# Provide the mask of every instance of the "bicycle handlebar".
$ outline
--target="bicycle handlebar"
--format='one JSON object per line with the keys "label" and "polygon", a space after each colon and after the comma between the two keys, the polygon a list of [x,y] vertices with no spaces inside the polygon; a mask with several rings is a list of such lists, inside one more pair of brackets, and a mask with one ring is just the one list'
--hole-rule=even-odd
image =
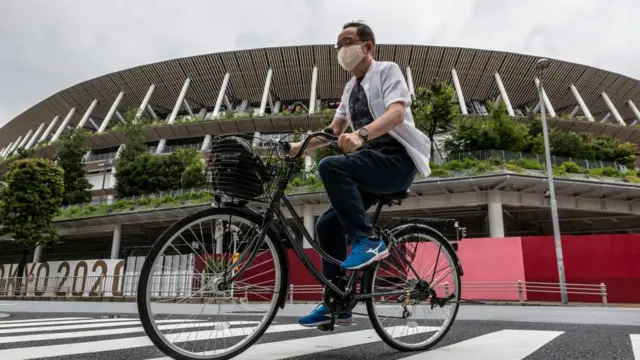
{"label": "bicycle handlebar", "polygon": [[[321,131],[316,132],[309,134],[305,140],[304,140],[300,149],[296,154],[292,156],[293,159],[297,159],[303,154],[312,138],[323,137],[326,141],[334,150],[348,158],[348,154],[338,146],[337,141],[338,137],[333,135],[333,131],[329,126]],[[280,140],[279,143],[286,154],[290,154],[289,153],[291,149],[291,145],[289,141]]]}

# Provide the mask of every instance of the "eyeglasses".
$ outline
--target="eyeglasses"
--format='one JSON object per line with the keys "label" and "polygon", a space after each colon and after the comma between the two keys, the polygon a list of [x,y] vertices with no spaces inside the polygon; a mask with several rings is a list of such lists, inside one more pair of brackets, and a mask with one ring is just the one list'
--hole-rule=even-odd
{"label": "eyeglasses", "polygon": [[334,46],[336,50],[340,50],[342,47],[354,45],[357,43],[361,43],[365,42],[364,40],[347,38],[344,38],[343,40],[339,42]]}

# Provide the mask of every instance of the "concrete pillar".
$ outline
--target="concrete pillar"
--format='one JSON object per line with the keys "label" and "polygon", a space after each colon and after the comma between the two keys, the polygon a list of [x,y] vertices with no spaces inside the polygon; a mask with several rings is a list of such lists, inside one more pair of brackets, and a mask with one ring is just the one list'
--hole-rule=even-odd
{"label": "concrete pillar", "polygon": [[[556,117],[556,113],[552,106],[552,105],[546,93],[546,92],[543,87],[542,92],[543,96],[543,100],[545,104],[545,107],[551,117]],[[535,81],[536,89],[537,89],[541,81],[537,78],[535,78],[534,83]]]}
{"label": "concrete pillar", "polygon": [[137,122],[142,115],[144,111],[148,106],[151,97],[155,89],[155,85],[151,84],[136,114],[134,121],[136,121]]}
{"label": "concrete pillar", "polygon": [[51,143],[57,140],[64,131],[72,117],[75,113],[76,109],[72,108],[69,112],[56,132],[52,138],[50,142]]}
{"label": "concrete pillar", "polygon": [[117,108],[123,97],[125,93],[121,91],[116,98],[109,111],[105,117],[100,127],[97,132],[101,133],[105,131],[111,119],[117,110]]}
{"label": "concrete pillar", "polygon": [[122,225],[121,224],[117,224],[114,229],[113,236],[111,252],[111,256],[110,259],[118,259],[119,257],[121,242],[122,229]]}
{"label": "concrete pillar", "polygon": [[38,128],[27,144],[25,148],[27,150],[31,149],[36,143],[37,140],[40,135],[40,133],[44,130],[45,124],[46,123],[42,123]]}
{"label": "concrete pillar", "polygon": [[33,133],[33,129],[31,129],[25,136],[16,149],[16,151],[22,149],[28,143],[31,138]]}
{"label": "concrete pillar", "polygon": [[316,107],[317,93],[317,87],[318,71],[317,66],[314,66],[312,72],[311,93],[310,91],[309,113],[309,115],[313,115],[315,112],[317,105]]}
{"label": "concrete pillar", "polygon": [[490,237],[495,238],[504,238],[504,223],[503,218],[501,197],[499,191],[491,191],[488,195],[488,219],[489,225]]}
{"label": "concrete pillar", "polygon": [[42,245],[37,245],[35,249],[32,263],[40,263],[42,259],[43,247]]}
{"label": "concrete pillar", "polygon": [[95,98],[91,103],[90,105],[81,119],[77,126],[77,130],[83,128],[88,119],[95,108],[98,102]]}
{"label": "concrete pillar", "polygon": [[633,100],[628,100],[627,103],[628,105],[631,109],[633,113],[636,118],[635,122],[637,122],[639,119],[640,121],[640,112],[636,106],[632,101]]}
{"label": "concrete pillar", "polygon": [[255,133],[254,131],[254,138],[253,140],[252,147],[257,147],[259,145],[260,139],[260,132],[256,131]]}
{"label": "concrete pillar", "polygon": [[[303,223],[305,228],[310,235],[315,241],[315,220],[312,211],[312,206],[308,204],[303,204]],[[311,248],[312,246],[305,237],[303,240],[303,248]]]}
{"label": "concrete pillar", "polygon": [[272,81],[273,70],[269,69],[267,73],[264,89],[258,116],[264,116],[268,99],[269,97],[271,81]]}
{"label": "concrete pillar", "polygon": [[570,90],[571,90],[582,111],[585,116],[590,122],[594,122],[594,118],[593,117],[577,89],[574,84],[570,84]]}
{"label": "concrete pillar", "polygon": [[187,78],[184,83],[180,93],[177,100],[175,104],[172,112],[168,120],[168,124],[172,124],[174,123],[181,106],[188,90],[190,85],[191,79]]}
{"label": "concrete pillar", "polygon": [[415,98],[415,89],[413,77],[411,68],[408,65],[406,69],[407,85],[409,89],[410,95],[413,98]]}
{"label": "concrete pillar", "polygon": [[455,90],[461,111],[462,114],[467,115],[468,113],[465,100],[456,70],[452,68],[451,72]]}
{"label": "concrete pillar", "polygon": [[[222,83],[217,99],[216,104],[215,104],[211,118],[213,119],[217,119],[219,115],[220,110],[222,103],[224,100],[226,95],[226,91],[229,81],[230,77],[230,73],[226,73],[223,79]],[[200,151],[204,151],[208,150],[211,144],[211,140],[212,138],[210,134],[206,134],[203,144]]]}
{"label": "concrete pillar", "polygon": [[14,142],[10,142],[0,155],[0,158],[4,158],[9,155],[10,150],[13,146]]}
{"label": "concrete pillar", "polygon": [[603,91],[601,95],[609,109],[612,114],[619,125],[624,126],[626,126],[626,124],[619,113],[614,105],[611,101],[607,94]]}
{"label": "concrete pillar", "polygon": [[23,137],[22,136],[22,135],[17,138],[19,139],[16,139],[14,144],[11,148],[7,154],[7,156],[9,156],[13,154],[17,149],[17,148],[21,142]]}
{"label": "concrete pillar", "polygon": [[515,116],[515,114],[511,104],[505,87],[501,79],[500,75],[496,72],[494,75],[497,84],[499,88],[499,89],[502,99],[505,103],[509,116]]}

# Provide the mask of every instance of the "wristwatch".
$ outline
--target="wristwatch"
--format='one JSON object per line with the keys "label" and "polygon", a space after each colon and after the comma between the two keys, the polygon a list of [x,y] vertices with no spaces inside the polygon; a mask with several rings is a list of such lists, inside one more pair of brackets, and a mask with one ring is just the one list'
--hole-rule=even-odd
{"label": "wristwatch", "polygon": [[363,141],[363,143],[366,143],[368,139],[368,131],[365,127],[358,129],[358,134],[362,137]]}

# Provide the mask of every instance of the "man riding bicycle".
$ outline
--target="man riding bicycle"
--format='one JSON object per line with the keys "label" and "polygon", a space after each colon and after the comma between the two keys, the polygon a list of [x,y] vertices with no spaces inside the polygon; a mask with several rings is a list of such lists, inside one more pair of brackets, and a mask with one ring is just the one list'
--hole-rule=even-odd
{"label": "man riding bicycle", "polygon": [[[329,279],[334,280],[345,275],[347,270],[356,270],[389,256],[386,245],[375,233],[367,218],[367,209],[372,206],[377,194],[387,194],[408,190],[418,171],[426,177],[430,174],[429,161],[430,142],[426,135],[415,128],[410,108],[411,100],[409,89],[399,66],[394,62],[374,61],[375,36],[370,27],[361,23],[355,22],[344,25],[337,42],[339,64],[354,76],[345,86],[340,105],[330,126],[334,134],[339,137],[338,146],[346,152],[352,153],[348,158],[342,155],[327,156],[318,163],[318,172],[330,201],[330,205],[317,221],[316,228],[318,240],[324,250],[333,257],[344,261],[340,267],[323,259],[323,274]],[[313,312],[298,321],[303,326],[314,327],[331,323],[330,314],[324,305],[319,305]],[[351,325],[351,312],[340,314],[336,319],[336,325]],[[314,138],[309,142],[307,150],[327,145],[322,139]],[[290,153],[297,154],[303,142],[292,143]],[[347,242],[351,242],[351,252],[347,258]],[[354,132],[344,133],[347,126],[351,126]]]}

